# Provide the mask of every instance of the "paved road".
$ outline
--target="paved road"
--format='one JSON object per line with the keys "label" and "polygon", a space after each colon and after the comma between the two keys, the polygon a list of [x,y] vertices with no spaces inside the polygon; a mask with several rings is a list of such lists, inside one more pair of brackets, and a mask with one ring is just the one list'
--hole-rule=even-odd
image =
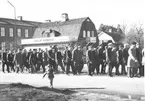
{"label": "paved road", "polygon": [[[100,89],[100,91],[107,91],[112,92],[123,93],[129,95],[144,95],[144,78],[135,78],[119,77],[111,77],[113,78],[106,76],[90,76],[84,75],[76,76],[70,75],[70,76],[63,74],[59,74],[55,75],[54,83],[54,87],[57,88],[76,88],[89,89],[87,88],[94,89]],[[0,72],[0,83],[16,83],[20,82],[26,84],[32,85],[37,87],[48,86],[49,86],[49,80],[46,78],[42,79],[43,74],[25,74],[7,73],[3,74],[5,73]]]}

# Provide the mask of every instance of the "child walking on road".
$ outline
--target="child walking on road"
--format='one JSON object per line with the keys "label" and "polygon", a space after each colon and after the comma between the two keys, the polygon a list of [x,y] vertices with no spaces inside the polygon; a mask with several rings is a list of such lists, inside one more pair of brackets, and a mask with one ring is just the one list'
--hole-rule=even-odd
{"label": "child walking on road", "polygon": [[54,74],[54,69],[53,71],[52,67],[49,67],[48,71],[43,75],[43,79],[47,74],[49,81],[50,79],[50,87],[53,88],[53,84]]}

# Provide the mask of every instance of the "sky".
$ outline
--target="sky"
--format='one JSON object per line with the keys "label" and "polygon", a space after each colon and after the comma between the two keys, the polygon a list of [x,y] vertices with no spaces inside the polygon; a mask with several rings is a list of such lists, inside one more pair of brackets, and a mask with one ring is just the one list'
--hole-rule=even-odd
{"label": "sky", "polygon": [[[145,17],[144,15],[145,5],[145,0],[8,0],[15,6],[16,10],[16,15],[19,16],[23,16],[24,21],[25,20],[40,21],[44,22],[44,21],[49,19],[52,21],[59,21],[62,19],[61,16],[62,13],[68,13],[69,19],[79,18],[84,17],[90,17],[90,19],[94,22],[97,30],[100,24],[112,25],[116,27],[119,24],[126,24],[129,26],[133,24],[143,23]],[[14,18],[14,11],[13,7],[9,4],[7,0],[0,0],[0,17],[10,18]]]}

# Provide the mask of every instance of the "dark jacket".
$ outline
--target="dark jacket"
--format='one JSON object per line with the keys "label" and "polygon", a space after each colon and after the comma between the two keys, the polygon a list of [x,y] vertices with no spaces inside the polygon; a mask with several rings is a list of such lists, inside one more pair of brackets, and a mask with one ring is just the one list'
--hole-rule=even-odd
{"label": "dark jacket", "polygon": [[86,58],[87,60],[85,61],[89,62],[92,62],[93,60],[93,51],[91,50],[87,50],[86,54]]}
{"label": "dark jacket", "polygon": [[72,56],[74,62],[78,62],[79,63],[83,61],[83,52],[81,50],[75,49],[74,51],[73,49]]}
{"label": "dark jacket", "polygon": [[99,64],[101,60],[99,57],[99,54],[97,50],[93,50],[92,53],[92,62],[96,64]]}
{"label": "dark jacket", "polygon": [[7,62],[7,52],[3,52],[5,53],[2,53],[2,60],[3,62]]}
{"label": "dark jacket", "polygon": [[14,54],[10,53],[8,53],[7,58],[8,62],[14,62]]}
{"label": "dark jacket", "polygon": [[17,53],[15,55],[15,63],[18,64],[22,64],[23,60],[21,59],[23,59],[22,54],[21,52]]}
{"label": "dark jacket", "polygon": [[71,61],[72,57],[72,54],[70,50],[66,51],[65,50],[64,57],[64,62],[66,62],[66,63]]}
{"label": "dark jacket", "polygon": [[118,53],[118,57],[119,63],[123,63],[124,61],[123,54],[123,50],[119,50]]}
{"label": "dark jacket", "polygon": [[111,48],[107,49],[107,56],[106,54],[107,62],[110,63],[117,63],[118,61],[117,51],[114,49]]}
{"label": "dark jacket", "polygon": [[128,51],[127,47],[126,49],[125,47],[123,50],[123,56],[124,60],[128,60],[128,55],[129,57]]}

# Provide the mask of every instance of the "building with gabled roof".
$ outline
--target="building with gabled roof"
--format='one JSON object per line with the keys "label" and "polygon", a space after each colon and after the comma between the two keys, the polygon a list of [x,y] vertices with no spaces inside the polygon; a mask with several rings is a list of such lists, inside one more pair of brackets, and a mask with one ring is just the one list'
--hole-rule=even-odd
{"label": "building with gabled roof", "polygon": [[[83,17],[85,18],[71,19],[64,21],[62,21],[48,22],[40,24],[35,30],[33,37],[32,36],[33,41],[33,43],[31,39],[31,43],[27,43],[27,41],[26,40],[22,40],[22,45],[25,46],[34,46],[34,43],[39,41],[40,41],[39,38],[44,39],[48,39],[46,42],[42,41],[38,44],[38,43],[35,44],[39,46],[41,45],[39,44],[43,45],[47,45],[45,46],[56,44],[67,44],[71,42],[75,42],[77,44],[81,45],[85,45],[87,43],[92,41],[92,42],[98,44],[98,38],[96,29],[94,24],[89,17]],[[59,37],[68,37],[69,42],[64,41],[63,43],[62,39],[60,43],[60,41],[56,42],[53,41],[53,44],[50,40],[49,43],[48,40],[54,38],[54,41],[56,37],[56,41]],[[93,39],[93,41],[91,40]],[[95,42],[94,40],[95,38]]]}

